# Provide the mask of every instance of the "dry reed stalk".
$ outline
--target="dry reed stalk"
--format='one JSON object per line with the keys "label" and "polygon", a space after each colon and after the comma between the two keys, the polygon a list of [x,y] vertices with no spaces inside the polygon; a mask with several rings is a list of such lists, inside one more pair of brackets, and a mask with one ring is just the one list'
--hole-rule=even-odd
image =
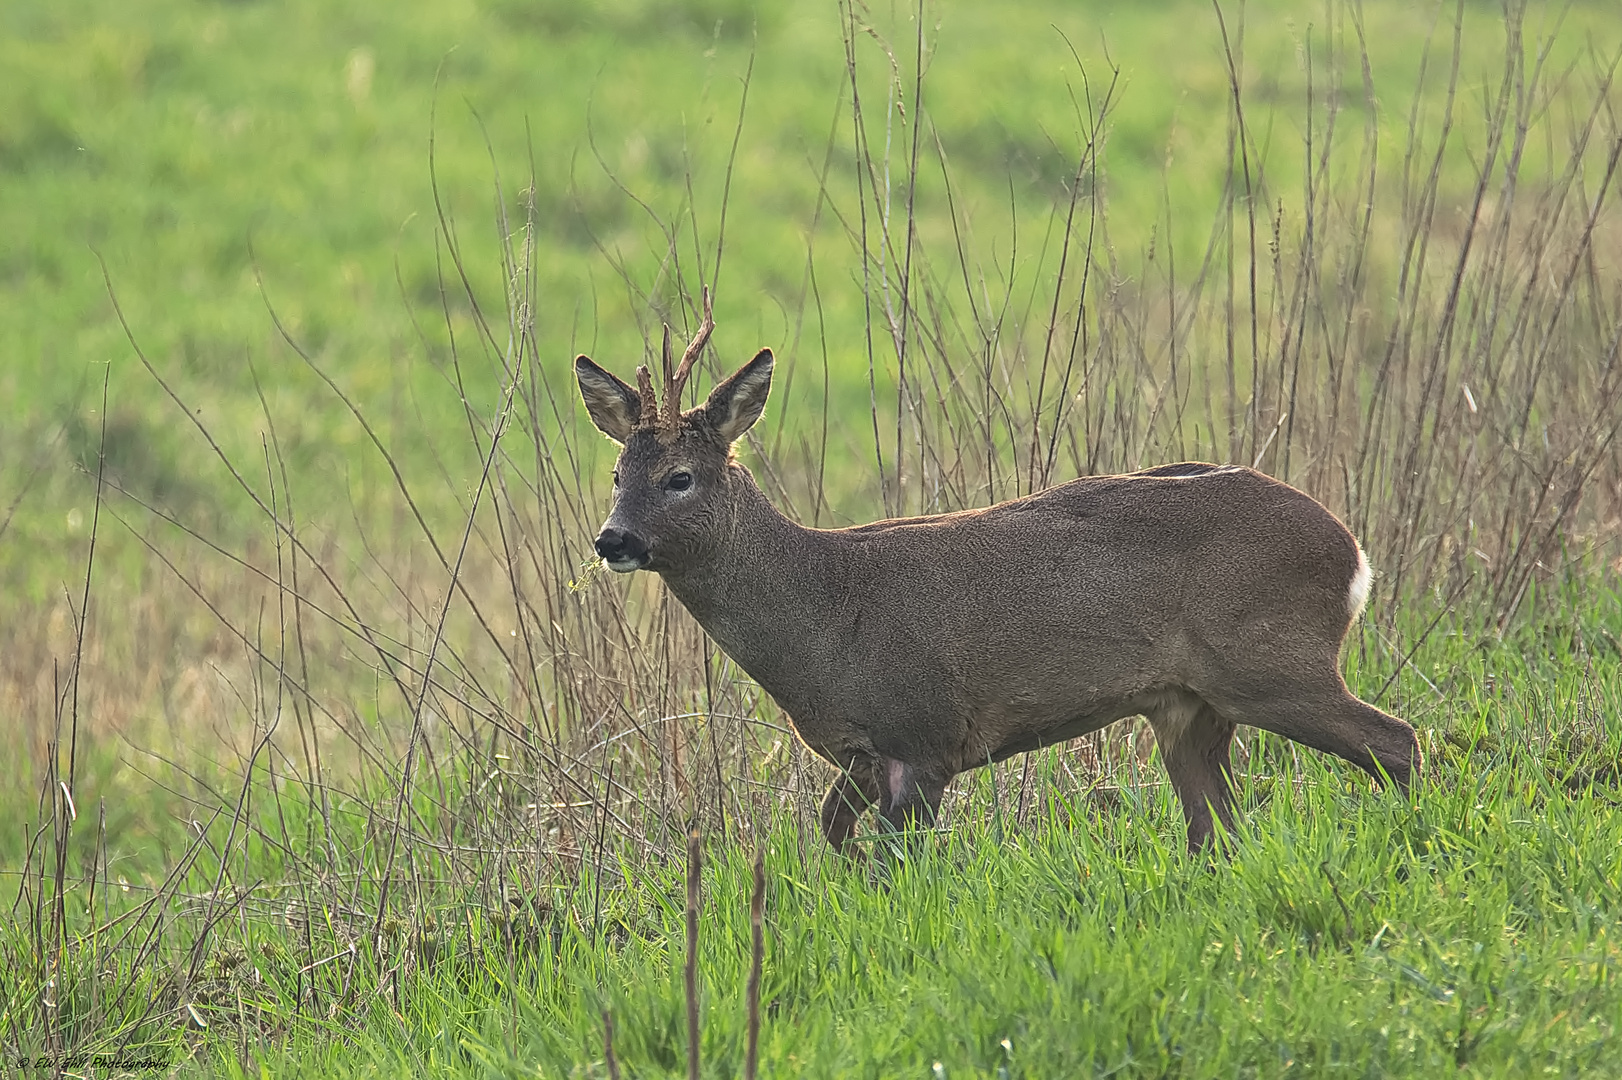
{"label": "dry reed stalk", "polygon": [[765,886],[764,846],[757,846],[753,863],[753,886],[750,903],[751,945],[751,961],[746,987],[746,1041],[744,1071],[745,1080],[755,1080],[758,1066],[758,1043],[760,1024],[760,988],[764,953],[763,930],[763,910]]}
{"label": "dry reed stalk", "polygon": [[686,908],[685,914],[686,932],[686,959],[684,973],[684,990],[687,1026],[687,1069],[689,1080],[700,1080],[700,1031],[697,974],[699,935],[698,926],[702,860],[699,831],[695,828],[688,833],[687,846]]}
{"label": "dry reed stalk", "polygon": [[604,1010],[602,1014],[604,1029],[604,1045],[606,1066],[611,1080],[619,1080],[620,1072],[613,1044],[613,1024],[612,1013],[608,1010]]}

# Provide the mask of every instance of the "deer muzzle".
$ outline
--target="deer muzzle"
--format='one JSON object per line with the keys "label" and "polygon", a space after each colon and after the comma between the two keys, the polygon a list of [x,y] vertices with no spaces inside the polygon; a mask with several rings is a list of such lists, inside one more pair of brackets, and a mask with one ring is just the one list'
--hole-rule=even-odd
{"label": "deer muzzle", "polygon": [[647,544],[638,536],[615,527],[610,526],[604,528],[597,537],[594,545],[597,553],[611,570],[621,573],[628,573],[645,567],[649,560]]}

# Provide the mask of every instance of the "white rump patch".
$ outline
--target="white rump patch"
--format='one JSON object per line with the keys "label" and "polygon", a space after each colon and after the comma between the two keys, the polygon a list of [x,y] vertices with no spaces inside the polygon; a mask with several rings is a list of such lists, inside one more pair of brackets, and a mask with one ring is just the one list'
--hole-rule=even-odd
{"label": "white rump patch", "polygon": [[1372,580],[1372,570],[1360,545],[1357,550],[1358,558],[1356,570],[1350,583],[1348,594],[1348,613],[1350,621],[1356,621],[1361,614],[1369,596]]}

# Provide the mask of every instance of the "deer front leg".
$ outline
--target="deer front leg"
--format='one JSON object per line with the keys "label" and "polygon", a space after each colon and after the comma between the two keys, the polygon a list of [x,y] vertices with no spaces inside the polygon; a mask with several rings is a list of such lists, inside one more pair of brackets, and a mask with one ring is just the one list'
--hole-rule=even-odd
{"label": "deer front leg", "polygon": [[881,778],[882,800],[879,814],[886,824],[897,831],[913,832],[933,828],[948,781],[933,772],[913,767],[899,760],[886,758],[881,761]]}
{"label": "deer front leg", "polygon": [[879,798],[880,791],[879,778],[871,762],[856,760],[842,771],[829,788],[822,802],[819,817],[823,833],[827,841],[836,852],[844,853],[848,842],[854,834],[859,817]]}

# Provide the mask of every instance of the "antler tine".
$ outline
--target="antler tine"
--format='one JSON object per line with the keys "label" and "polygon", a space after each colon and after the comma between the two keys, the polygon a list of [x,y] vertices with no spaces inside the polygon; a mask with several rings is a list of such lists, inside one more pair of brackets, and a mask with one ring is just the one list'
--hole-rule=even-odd
{"label": "antler tine", "polygon": [[[685,349],[680,363],[673,375],[667,375],[667,389],[666,400],[667,418],[673,426],[680,415],[680,397],[693,367],[706,345],[715,327],[712,310],[712,297],[708,286],[704,286],[702,291],[703,317],[700,328]],[[668,329],[667,325],[667,370],[668,374]]]}
{"label": "antler tine", "polygon": [[639,365],[636,372],[637,376],[641,411],[639,421],[640,425],[652,425],[658,421],[658,404],[649,370],[646,365]]}
{"label": "antler tine", "polygon": [[679,409],[671,404],[675,397],[675,386],[673,372],[672,332],[669,324],[663,325],[662,356],[662,370],[664,385],[664,418],[668,427],[674,428],[673,416],[679,416]]}

